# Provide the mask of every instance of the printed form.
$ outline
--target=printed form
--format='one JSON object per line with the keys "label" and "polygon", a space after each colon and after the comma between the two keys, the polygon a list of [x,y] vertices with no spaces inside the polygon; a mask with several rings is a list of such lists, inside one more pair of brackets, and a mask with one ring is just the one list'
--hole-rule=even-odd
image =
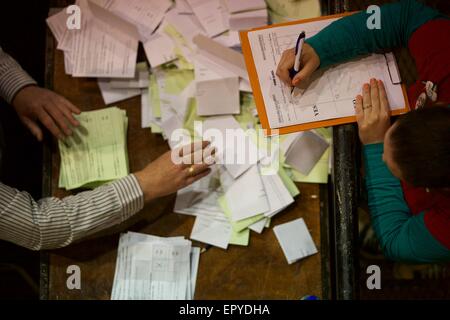
{"label": "printed form", "polygon": [[248,32],[248,37],[262,93],[270,127],[274,128],[351,116],[355,115],[353,99],[361,92],[363,84],[367,82],[372,78],[381,79],[385,85],[392,110],[403,109],[405,104],[397,68],[388,66],[396,65],[391,52],[387,56],[380,54],[375,54],[330,67],[323,70],[316,71],[306,88],[294,89],[300,93],[295,97],[291,97],[291,87],[284,84],[276,75],[277,66],[284,51],[295,46],[297,38],[301,31],[305,31],[307,38],[312,37],[325,27],[337,19],[329,19],[302,24],[283,26],[252,31]]}

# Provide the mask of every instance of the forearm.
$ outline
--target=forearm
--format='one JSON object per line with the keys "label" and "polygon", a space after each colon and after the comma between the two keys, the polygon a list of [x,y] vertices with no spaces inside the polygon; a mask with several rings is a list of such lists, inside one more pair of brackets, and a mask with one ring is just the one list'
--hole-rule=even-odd
{"label": "forearm", "polygon": [[380,29],[369,29],[367,26],[367,21],[371,15],[364,11],[355,14],[338,20],[327,27],[319,33],[306,41],[314,48],[320,58],[320,67],[326,67],[332,64],[342,62],[353,58],[359,55],[378,52],[400,46],[406,47],[409,39],[414,31],[426,22],[436,18],[445,17],[438,12],[424,5],[413,0],[404,0],[392,4],[388,4],[380,7]]}
{"label": "forearm", "polygon": [[17,62],[0,48],[0,97],[4,98],[8,103],[12,103],[15,96],[23,87],[30,85],[36,85],[36,81],[29,76],[20,66]]}
{"label": "forearm", "polygon": [[403,194],[399,180],[393,176],[385,164],[382,160],[383,144],[364,145],[365,178],[372,224],[384,253],[388,257],[394,260],[425,263],[424,262],[450,261],[450,251],[443,247],[431,234],[427,229],[424,223],[423,214],[412,216],[408,207],[404,199]]}
{"label": "forearm", "polygon": [[49,249],[62,247],[82,238],[125,220],[143,208],[144,201],[142,191],[134,176],[130,175],[111,184],[100,187],[92,191],[83,192],[63,199],[51,198],[45,198],[36,203],[28,193],[18,191],[0,183],[0,238],[34,250]]}

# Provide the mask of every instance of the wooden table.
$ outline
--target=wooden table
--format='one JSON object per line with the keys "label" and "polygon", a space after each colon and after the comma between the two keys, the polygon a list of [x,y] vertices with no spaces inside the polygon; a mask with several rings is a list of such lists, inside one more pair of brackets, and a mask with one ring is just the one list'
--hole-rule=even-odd
{"label": "wooden table", "polygon": [[[311,184],[298,184],[301,194],[296,199],[295,203],[274,218],[270,228],[259,234],[252,232],[249,247],[231,246],[226,250],[213,247],[201,254],[195,295],[195,299],[298,299],[306,295],[316,295],[326,299],[331,298],[330,287],[330,262],[328,212],[328,193],[325,185]],[[125,223],[65,248],[43,252],[41,262],[41,299],[109,299],[114,275],[119,233],[128,230],[161,236],[182,236],[189,237],[194,221],[194,217],[173,213],[175,196],[169,196],[150,203],[138,214]],[[65,75],[63,53],[55,48],[53,37],[49,35],[47,39],[47,86],[68,99],[85,111],[105,107],[95,79],[75,78]],[[128,140],[129,162],[131,172],[141,169],[168,149],[168,145],[160,135],[151,134],[150,129],[141,129],[140,96],[115,104],[126,111],[129,119]],[[288,264],[271,227],[299,217],[303,217],[320,253],[288,266]],[[45,196],[65,197],[71,193],[58,188],[58,182],[60,159],[56,141],[47,141],[45,145],[44,186]],[[67,275],[66,270],[69,265],[78,265],[81,270],[81,290],[69,290],[66,286]],[[193,242],[194,245],[204,247],[204,244]]]}

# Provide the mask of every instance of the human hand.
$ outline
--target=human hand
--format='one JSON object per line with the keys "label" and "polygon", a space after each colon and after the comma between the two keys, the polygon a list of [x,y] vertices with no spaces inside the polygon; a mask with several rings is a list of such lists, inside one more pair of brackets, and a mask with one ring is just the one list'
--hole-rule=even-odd
{"label": "human hand", "polygon": [[79,122],[74,118],[73,113],[77,114],[81,111],[66,99],[52,91],[35,86],[26,86],[19,91],[13,99],[12,104],[16,111],[20,119],[23,123],[40,142],[43,138],[43,134],[38,122],[42,124],[58,139],[62,140],[67,136],[72,134],[72,130],[69,126],[78,126]]}
{"label": "human hand", "polygon": [[311,47],[308,43],[304,43],[301,55],[300,62],[300,66],[301,70],[295,75],[293,79],[290,78],[289,70],[294,67],[295,59],[295,48],[287,49],[289,50],[284,51],[278,65],[276,73],[277,75],[286,85],[299,87],[301,83],[307,80],[320,65],[320,59],[313,47]]}
{"label": "human hand", "polygon": [[386,131],[390,128],[390,108],[383,82],[380,80],[371,79],[370,84],[364,84],[363,89],[363,95],[358,95],[356,98],[356,118],[358,125],[360,139],[363,145],[383,142]]}
{"label": "human hand", "polygon": [[[210,143],[206,141],[191,143],[193,144],[172,150],[165,153],[145,167],[142,171],[134,173],[144,193],[144,200],[147,202],[156,198],[171,194],[179,190],[208,175],[211,171],[210,166],[215,163],[213,156],[216,151],[212,148],[207,148]],[[180,163],[176,163],[175,158],[181,159]],[[199,159],[201,161],[194,161]]]}

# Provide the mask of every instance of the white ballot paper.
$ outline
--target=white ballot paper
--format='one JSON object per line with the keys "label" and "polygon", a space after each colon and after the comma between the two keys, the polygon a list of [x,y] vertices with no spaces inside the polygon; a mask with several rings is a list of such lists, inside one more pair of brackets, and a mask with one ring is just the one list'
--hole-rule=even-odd
{"label": "white ballot paper", "polygon": [[156,67],[171,61],[177,59],[175,52],[175,43],[166,33],[162,32],[157,32],[148,39],[144,44],[144,50],[152,68]]}
{"label": "white ballot paper", "polygon": [[320,159],[329,146],[329,143],[321,136],[313,131],[306,131],[300,133],[295,139],[289,147],[286,153],[286,163],[288,164],[304,175],[308,175]]}
{"label": "white ballot paper", "polygon": [[303,219],[303,217],[277,226],[276,225],[273,229],[283,251],[289,264],[291,264],[303,258],[317,253],[318,251]]}
{"label": "white ballot paper", "polygon": [[255,10],[262,9],[266,9],[266,4],[264,0],[226,0],[227,7],[230,13],[235,13],[239,12]]}
{"label": "white ballot paper", "polygon": [[225,249],[227,249],[231,237],[232,229],[231,224],[227,221],[220,221],[210,217],[202,216],[197,216],[191,234],[190,238],[201,242],[206,243]]}
{"label": "white ballot paper", "polygon": [[80,0],[76,3],[79,4],[83,13],[82,18],[82,26],[80,30],[70,30],[70,59],[72,76],[77,77],[119,77],[132,78],[135,74],[136,61],[139,36],[136,27],[112,13],[92,2],[85,0]]}
{"label": "white ballot paper", "polygon": [[217,163],[222,163],[233,178],[237,178],[260,160],[263,155],[252,141],[233,116],[218,116],[207,118],[203,123],[203,132],[197,132],[205,140],[211,141],[212,146],[217,148],[216,158],[218,159]]}
{"label": "white ballot paper", "polygon": [[249,81],[249,78],[242,53],[236,51],[225,46],[214,40],[202,35],[198,35],[193,38],[193,41],[197,47],[200,54],[205,57],[224,67],[233,73],[246,80]]}
{"label": "white ballot paper", "polygon": [[121,235],[119,242],[113,286],[111,296],[111,300],[180,300],[193,299],[198,266],[199,250],[191,247],[191,242],[181,237],[165,238],[129,232]]}
{"label": "white ballot paper", "polygon": [[131,98],[137,96],[141,94],[141,90],[137,88],[112,88],[110,83],[110,79],[98,78],[98,84],[103,100],[106,105],[114,103]]}
{"label": "white ballot paper", "polygon": [[239,77],[218,65],[201,58],[201,54],[195,57],[195,80],[196,86],[197,114],[200,116],[206,116],[228,114],[240,114]]}
{"label": "white ballot paper", "polygon": [[268,13],[266,9],[262,9],[260,10],[252,11],[236,13],[230,15],[229,22],[230,30],[244,30],[264,26],[268,24]]}
{"label": "white ballot paper", "polygon": [[195,15],[197,16],[198,20],[203,27],[203,28],[210,37],[215,36],[224,32],[228,29],[228,13],[226,8],[222,2],[222,0],[187,0]]}
{"label": "white ballot paper", "polygon": [[266,213],[271,209],[261,176],[257,165],[254,165],[229,185],[229,178],[221,178],[222,185],[225,191],[225,198],[232,216],[232,221],[238,221],[260,214]]}
{"label": "white ballot paper", "polygon": [[367,57],[360,58],[315,72],[310,81],[304,88],[295,90],[296,97],[291,96],[291,87],[284,84],[276,75],[276,70],[282,54],[286,50],[294,47],[299,34],[304,30],[308,39],[339,18],[293,25],[283,26],[260,30],[250,31],[248,36],[270,127],[277,128],[355,115],[353,99],[361,92],[363,84],[372,78],[380,79],[384,82],[392,110],[403,109],[405,105],[401,84],[392,79],[399,79],[397,68],[388,67],[388,61],[394,61],[390,55],[375,54]]}
{"label": "white ballot paper", "polygon": [[172,0],[95,0],[100,5],[132,24],[136,26],[139,31],[141,41],[145,42],[152,33],[157,27],[163,19],[166,11],[172,6]]}

